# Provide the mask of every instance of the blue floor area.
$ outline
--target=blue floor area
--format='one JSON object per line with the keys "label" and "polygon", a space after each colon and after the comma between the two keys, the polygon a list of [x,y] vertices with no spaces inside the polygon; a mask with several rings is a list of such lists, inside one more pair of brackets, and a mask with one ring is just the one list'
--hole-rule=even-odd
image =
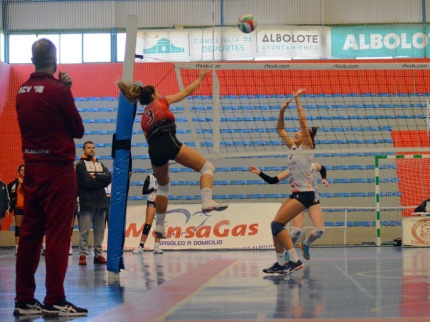
{"label": "blue floor area", "polygon": [[[12,250],[0,250],[0,318],[1,322],[18,321],[91,321],[107,313],[113,321],[149,321],[160,300],[167,308],[156,321],[280,321],[294,319],[314,321],[330,321],[335,318],[345,322],[359,319],[366,321],[430,321],[430,248],[372,247],[356,247],[334,248],[313,247],[311,251],[311,261],[302,259],[300,248],[296,250],[306,267],[288,276],[263,274],[262,270],[275,262],[275,254],[272,250],[249,251],[166,251],[161,255],[156,255],[151,252],[135,255],[130,252],[125,253],[126,270],[121,272],[119,281],[109,280],[105,266],[95,265],[89,260],[87,266],[79,266],[77,249],[70,258],[65,284],[67,297],[70,302],[88,309],[90,314],[86,317],[73,318],[13,317],[15,287],[15,256]],[[43,300],[45,290],[44,285],[45,263],[42,256],[36,277],[37,287],[36,298]],[[197,290],[190,289],[187,281],[190,272],[197,279],[205,280]],[[220,271],[216,274],[206,268],[220,264]],[[173,295],[180,292],[183,300],[175,302]],[[137,317],[132,306],[146,313]]]}

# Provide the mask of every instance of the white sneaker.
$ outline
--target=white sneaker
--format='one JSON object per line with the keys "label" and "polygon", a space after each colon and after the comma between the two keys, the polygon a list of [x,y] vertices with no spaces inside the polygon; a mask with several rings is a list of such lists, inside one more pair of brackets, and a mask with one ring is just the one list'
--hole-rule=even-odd
{"label": "white sneaker", "polygon": [[72,245],[70,245],[69,251],[69,255],[72,255],[73,253]]}
{"label": "white sneaker", "polygon": [[216,211],[222,211],[228,208],[228,204],[226,203],[218,203],[213,200],[211,200],[207,202],[203,202],[202,207],[202,212],[207,213],[207,212]]}
{"label": "white sneaker", "polygon": [[161,239],[165,239],[167,238],[166,235],[165,229],[164,225],[158,224],[157,223],[155,230],[155,232],[154,233],[157,238]]}
{"label": "white sneaker", "polygon": [[134,254],[139,254],[143,253],[143,248],[139,245],[136,249],[131,252]]}
{"label": "white sneaker", "polygon": [[162,250],[158,248],[154,248],[153,253],[156,254],[163,254],[163,250]]}

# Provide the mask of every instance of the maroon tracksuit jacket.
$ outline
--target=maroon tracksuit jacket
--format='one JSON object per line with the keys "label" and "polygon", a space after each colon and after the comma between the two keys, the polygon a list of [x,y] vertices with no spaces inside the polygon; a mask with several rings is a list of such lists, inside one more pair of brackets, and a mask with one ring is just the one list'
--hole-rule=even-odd
{"label": "maroon tracksuit jacket", "polygon": [[39,261],[43,236],[46,229],[46,288],[47,292],[44,302],[48,304],[54,304],[66,298],[63,285],[68,263],[68,251],[70,244],[70,228],[75,206],[77,185],[73,165],[75,158],[75,150],[74,138],[82,138],[84,131],[82,120],[75,106],[73,97],[69,88],[49,74],[45,73],[33,73],[25,83],[21,85],[17,94],[16,105],[19,126],[21,132],[23,157],[26,165],[24,210],[24,215],[18,248],[16,271],[16,300],[25,302],[33,298],[36,286],[34,277]]}

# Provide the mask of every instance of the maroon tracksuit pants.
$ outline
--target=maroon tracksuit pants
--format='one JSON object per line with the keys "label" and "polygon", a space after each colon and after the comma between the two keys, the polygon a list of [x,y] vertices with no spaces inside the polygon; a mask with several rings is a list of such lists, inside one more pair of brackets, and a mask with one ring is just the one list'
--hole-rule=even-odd
{"label": "maroon tracksuit pants", "polygon": [[26,302],[33,299],[36,287],[34,275],[37,269],[41,254],[41,246],[44,234],[46,229],[46,249],[45,253],[46,269],[46,296],[44,300],[44,304],[53,304],[65,299],[64,283],[68,262],[68,254],[71,238],[70,233],[71,221],[73,217],[77,193],[77,185],[73,162],[65,162],[60,165],[32,164],[26,164],[24,188],[24,214],[19,241],[16,268],[16,300]]}

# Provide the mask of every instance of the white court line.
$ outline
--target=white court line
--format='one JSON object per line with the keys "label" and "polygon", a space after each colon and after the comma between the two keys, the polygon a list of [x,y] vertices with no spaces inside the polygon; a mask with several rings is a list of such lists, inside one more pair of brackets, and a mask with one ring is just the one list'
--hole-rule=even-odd
{"label": "white court line", "polygon": [[337,269],[354,285],[364,294],[368,297],[371,298],[375,298],[376,296],[372,294],[366,289],[357,281],[348,273],[336,264],[332,263],[333,266]]}

